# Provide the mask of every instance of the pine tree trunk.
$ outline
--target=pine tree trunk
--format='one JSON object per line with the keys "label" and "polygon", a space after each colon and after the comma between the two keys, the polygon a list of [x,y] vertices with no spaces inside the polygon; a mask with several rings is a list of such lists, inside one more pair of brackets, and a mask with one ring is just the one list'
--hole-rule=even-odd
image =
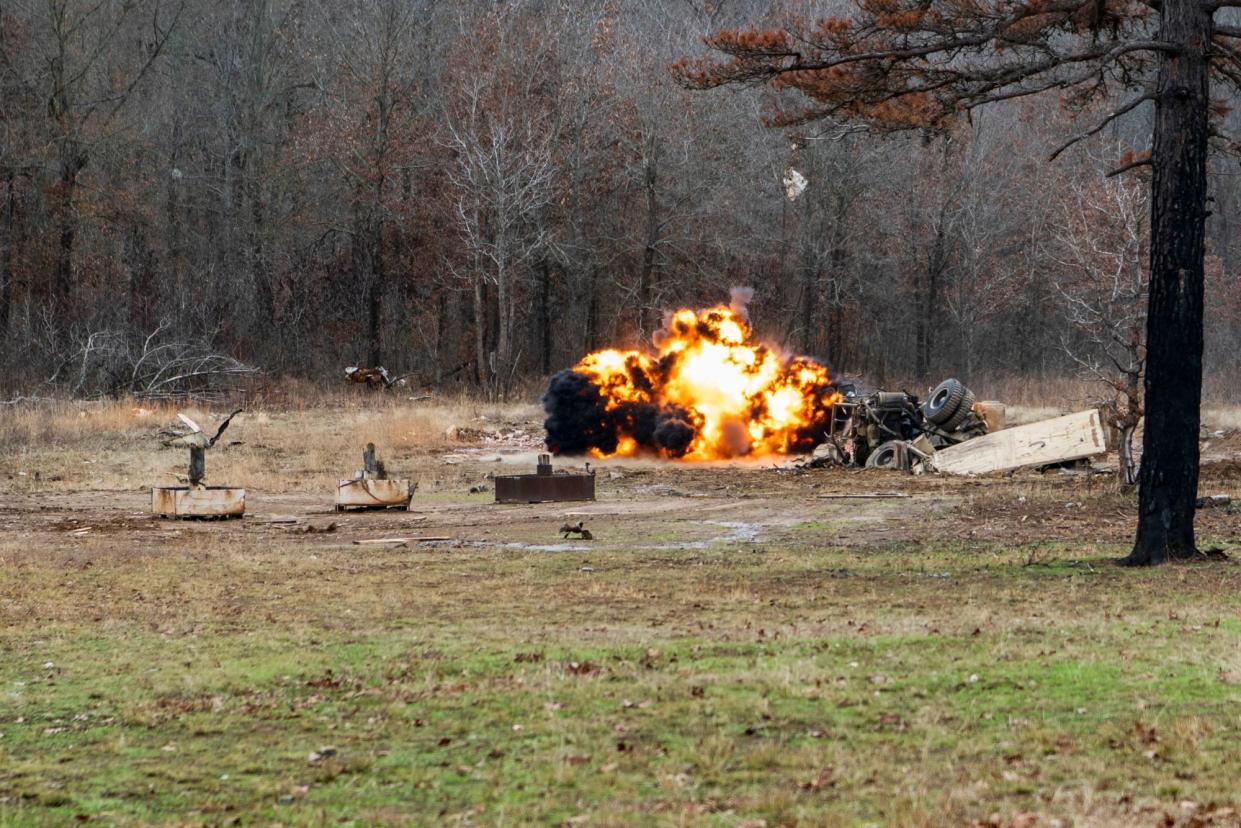
{"label": "pine tree trunk", "polygon": [[1203,341],[1204,237],[1207,193],[1206,168],[1208,141],[1208,68],[1204,51],[1212,38],[1210,13],[1196,0],[1164,0],[1161,11],[1162,39],[1184,46],[1181,55],[1163,54],[1158,75],[1156,120],[1153,143],[1152,238],[1145,387],[1146,412],[1140,480],[1139,520],[1134,549],[1121,563],[1129,565],[1149,565],[1196,555],[1193,521],[1199,469],[1199,437]]}

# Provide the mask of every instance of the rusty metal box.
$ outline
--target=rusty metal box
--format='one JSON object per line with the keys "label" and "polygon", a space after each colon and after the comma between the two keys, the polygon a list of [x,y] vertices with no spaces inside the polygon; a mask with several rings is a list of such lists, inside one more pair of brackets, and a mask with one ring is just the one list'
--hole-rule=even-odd
{"label": "rusty metal box", "polygon": [[549,455],[540,455],[536,474],[497,476],[495,480],[495,502],[500,503],[526,503],[556,501],[578,501],[595,499],[595,475],[591,473],[553,473]]}
{"label": "rusty metal box", "polygon": [[336,492],[335,505],[338,511],[350,509],[378,509],[409,506],[414,488],[410,481],[402,479],[352,479],[339,481]]}
{"label": "rusty metal box", "polygon": [[152,511],[156,516],[181,518],[194,517],[240,518],[245,513],[245,488],[195,486],[197,487],[156,487],[152,489]]}

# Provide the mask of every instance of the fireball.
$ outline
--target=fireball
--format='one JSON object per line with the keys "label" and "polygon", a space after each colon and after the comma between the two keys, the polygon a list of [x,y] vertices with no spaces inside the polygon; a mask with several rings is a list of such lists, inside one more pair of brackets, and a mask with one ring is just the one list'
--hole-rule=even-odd
{"label": "fireball", "polygon": [[744,306],[733,305],[700,310],[680,309],[669,316],[664,328],[653,337],[654,352],[603,350],[586,355],[571,369],[555,375],[544,398],[548,448],[558,454],[589,454],[600,457],[648,455],[695,460],[766,456],[809,450],[823,438],[834,404],[841,399],[825,366],[807,357],[786,357],[775,347],[754,342]]}

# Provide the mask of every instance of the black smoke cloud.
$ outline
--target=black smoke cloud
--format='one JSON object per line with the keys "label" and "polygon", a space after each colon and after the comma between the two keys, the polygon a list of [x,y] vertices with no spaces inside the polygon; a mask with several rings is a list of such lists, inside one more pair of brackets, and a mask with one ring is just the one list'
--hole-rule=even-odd
{"label": "black smoke cloud", "polygon": [[696,433],[692,415],[680,406],[638,402],[624,402],[611,410],[607,409],[605,397],[589,376],[568,369],[554,375],[542,400],[547,417],[544,424],[547,433],[546,442],[550,452],[559,455],[582,455],[595,448],[605,454],[615,453],[621,436],[630,436],[642,447],[656,453],[675,458],[684,456]]}

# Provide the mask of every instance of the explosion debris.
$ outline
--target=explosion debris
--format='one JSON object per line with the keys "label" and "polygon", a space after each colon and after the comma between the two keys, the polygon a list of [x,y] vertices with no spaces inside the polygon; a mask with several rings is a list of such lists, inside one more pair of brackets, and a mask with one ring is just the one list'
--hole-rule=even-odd
{"label": "explosion debris", "polygon": [[825,365],[804,356],[785,357],[776,347],[752,342],[746,305],[753,291],[734,289],[732,305],[699,310],[681,309],[666,317],[664,328],[653,336],[654,352],[605,350],[588,354],[573,368],[554,375],[542,402],[547,413],[547,445],[554,454],[591,454],[598,457],[647,455],[702,460],[810,451],[826,432],[835,402],[842,400]]}

